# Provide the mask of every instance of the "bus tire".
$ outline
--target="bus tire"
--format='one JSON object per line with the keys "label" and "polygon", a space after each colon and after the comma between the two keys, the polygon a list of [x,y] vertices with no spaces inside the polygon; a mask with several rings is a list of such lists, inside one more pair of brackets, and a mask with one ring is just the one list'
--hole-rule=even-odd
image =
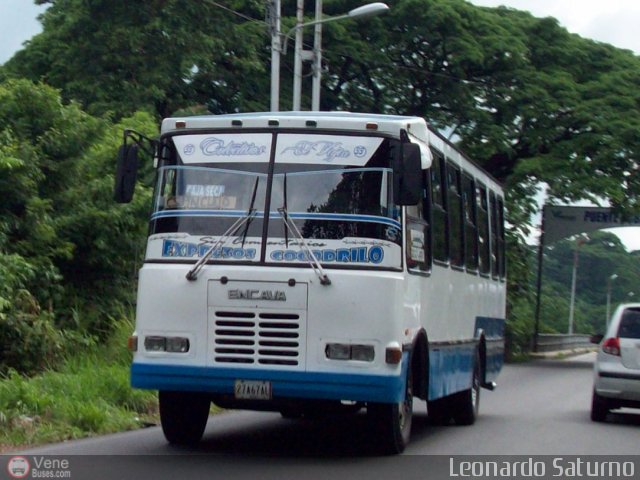
{"label": "bus tire", "polygon": [[475,353],[471,388],[455,394],[453,399],[454,407],[452,411],[452,415],[457,425],[472,425],[476,420],[479,412],[481,380],[482,376],[479,354]]}
{"label": "bus tire", "polygon": [[203,394],[189,392],[159,391],[159,405],[161,424],[164,435],[169,443],[177,445],[194,445],[201,440],[208,419],[211,400]]}
{"label": "bus tire", "polygon": [[280,410],[280,414],[283,419],[292,420],[298,420],[304,417],[304,413],[302,409],[290,408],[283,408]]}
{"label": "bus tire", "polygon": [[450,424],[451,416],[450,399],[447,397],[427,402],[427,411],[429,420],[432,425],[443,426]]}
{"label": "bus tire", "polygon": [[405,399],[398,403],[370,403],[367,408],[367,414],[370,418],[376,431],[376,446],[380,453],[390,455],[402,453],[409,442],[410,438],[413,414],[413,381],[411,368],[409,368],[407,374],[405,393]]}

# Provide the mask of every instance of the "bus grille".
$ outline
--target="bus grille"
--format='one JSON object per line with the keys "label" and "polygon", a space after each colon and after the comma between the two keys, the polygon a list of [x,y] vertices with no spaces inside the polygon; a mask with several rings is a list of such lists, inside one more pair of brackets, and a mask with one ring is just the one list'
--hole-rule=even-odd
{"label": "bus grille", "polygon": [[301,363],[301,346],[304,341],[302,330],[303,315],[291,312],[283,313],[252,311],[235,311],[215,310],[213,321],[214,362],[220,364],[278,366],[296,367]]}

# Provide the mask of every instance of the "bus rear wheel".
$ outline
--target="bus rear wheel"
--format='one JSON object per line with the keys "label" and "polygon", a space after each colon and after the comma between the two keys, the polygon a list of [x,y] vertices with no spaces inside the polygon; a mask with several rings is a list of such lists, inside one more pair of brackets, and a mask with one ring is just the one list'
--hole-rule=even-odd
{"label": "bus rear wheel", "polygon": [[191,392],[159,391],[159,406],[162,429],[166,439],[169,443],[179,445],[192,445],[197,443],[201,440],[209,416],[210,400],[206,395]]}
{"label": "bus rear wheel", "polygon": [[429,401],[427,403],[428,418],[432,425],[445,426],[449,424],[452,417],[451,410],[450,399],[446,397],[440,399]]}
{"label": "bus rear wheel", "polygon": [[474,365],[471,388],[458,393],[454,395],[453,400],[454,407],[452,410],[452,415],[457,425],[472,425],[476,420],[479,413],[480,393],[480,382],[481,376],[479,355],[476,353],[474,361]]}
{"label": "bus rear wheel", "polygon": [[402,453],[409,442],[411,430],[413,414],[413,382],[411,368],[407,373],[405,397],[402,402],[389,404],[385,403],[372,403],[367,406],[367,414],[371,419],[376,430],[376,445],[381,453],[390,455],[395,454]]}

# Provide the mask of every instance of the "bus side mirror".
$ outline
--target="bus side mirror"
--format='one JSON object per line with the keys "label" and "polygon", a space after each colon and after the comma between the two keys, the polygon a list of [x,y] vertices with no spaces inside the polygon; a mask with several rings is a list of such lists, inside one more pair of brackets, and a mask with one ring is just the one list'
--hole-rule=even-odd
{"label": "bus side mirror", "polygon": [[422,171],[421,152],[418,144],[408,143],[403,143],[401,147],[399,157],[394,163],[394,203],[397,205],[414,205],[418,204],[422,196]]}
{"label": "bus side mirror", "polygon": [[134,192],[137,175],[138,163],[138,146],[134,144],[127,145],[125,144],[119,148],[117,159],[117,165],[115,178],[114,199],[117,203],[128,203],[132,200]]}

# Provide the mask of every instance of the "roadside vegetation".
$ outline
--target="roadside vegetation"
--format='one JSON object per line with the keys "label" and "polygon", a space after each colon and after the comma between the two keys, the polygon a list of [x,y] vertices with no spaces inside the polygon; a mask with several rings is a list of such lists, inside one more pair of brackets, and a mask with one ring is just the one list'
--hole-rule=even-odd
{"label": "roadside vegetation", "polygon": [[130,353],[126,349],[126,339],[132,327],[129,322],[121,321],[106,345],[93,341],[79,352],[68,354],[56,370],[48,369],[29,378],[13,369],[0,379],[0,451],[14,450],[23,446],[29,446],[139,428],[157,422],[157,402],[155,392],[132,389],[129,384]]}

